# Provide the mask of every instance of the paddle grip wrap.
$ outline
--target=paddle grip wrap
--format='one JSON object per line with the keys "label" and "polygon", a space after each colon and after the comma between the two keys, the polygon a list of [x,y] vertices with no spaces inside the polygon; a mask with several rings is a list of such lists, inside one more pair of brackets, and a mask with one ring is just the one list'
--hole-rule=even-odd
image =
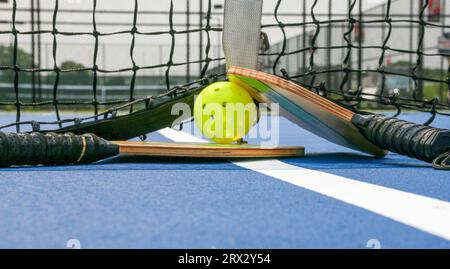
{"label": "paddle grip wrap", "polygon": [[413,123],[382,115],[372,115],[366,116],[355,114],[351,121],[358,127],[365,137],[380,148],[422,160],[428,162],[432,162],[439,156],[450,150],[450,130],[439,129],[428,126]]}
{"label": "paddle grip wrap", "polygon": [[50,133],[44,134],[35,132],[29,133],[8,133],[0,132],[0,166],[25,165],[58,165],[65,164],[88,163],[93,162],[119,154],[119,147],[107,141],[92,134],[76,135],[70,133],[60,134]]}

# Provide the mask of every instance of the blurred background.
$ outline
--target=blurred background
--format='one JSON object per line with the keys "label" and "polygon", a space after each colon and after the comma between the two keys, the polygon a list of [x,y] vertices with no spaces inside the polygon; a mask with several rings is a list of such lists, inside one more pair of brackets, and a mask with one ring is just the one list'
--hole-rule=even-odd
{"label": "blurred background", "polygon": [[[0,109],[9,110],[17,101],[33,109],[33,103],[59,101],[91,102],[95,100],[100,103],[130,98],[130,90],[134,99],[162,93],[174,86],[196,80],[208,74],[225,72],[221,42],[224,0],[172,0],[146,1],[124,0],[45,0],[0,0]],[[447,25],[450,6],[443,0],[394,0],[390,1],[378,0],[304,0],[264,0],[263,31],[267,34],[269,47],[260,55],[265,71],[280,74],[281,68],[304,84],[318,87],[322,83],[329,89],[345,91],[363,91],[366,101],[358,105],[370,109],[383,108],[383,102],[370,102],[370,100],[396,94],[399,98],[425,100],[437,99],[439,103],[448,104],[448,56],[450,52],[450,32]]]}

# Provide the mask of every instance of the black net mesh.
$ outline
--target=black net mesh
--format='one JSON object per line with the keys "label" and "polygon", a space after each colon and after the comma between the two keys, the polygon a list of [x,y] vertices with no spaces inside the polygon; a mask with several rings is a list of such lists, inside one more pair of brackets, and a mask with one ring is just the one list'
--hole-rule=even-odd
{"label": "black net mesh", "polygon": [[[439,50],[438,38],[446,35],[449,27],[446,23],[447,17],[445,1],[384,1],[380,5],[363,8],[368,1],[318,1],[303,2],[303,9],[310,12],[301,15],[303,22],[290,22],[296,20],[283,20],[279,10],[284,1],[278,1],[274,10],[276,23],[264,26],[264,29],[277,28],[282,32],[282,41],[274,45],[264,54],[266,70],[300,82],[307,87],[325,96],[355,109],[396,109],[399,115],[403,109],[432,113],[426,124],[430,124],[437,114],[448,116],[450,98],[449,93],[449,78],[450,70],[448,66],[449,52]],[[286,33],[289,28],[302,28],[303,34],[288,38]],[[346,6],[346,13],[337,15],[333,9],[340,5]],[[325,2],[327,6],[325,13],[316,10]],[[432,12],[438,8],[440,12],[433,16]]]}
{"label": "black net mesh", "polygon": [[[1,125],[0,129],[14,127],[18,130],[40,130],[43,125],[58,128],[113,117],[120,113],[131,114],[150,108],[154,100],[170,100],[178,96],[192,94],[212,81],[225,78],[225,70],[220,41],[223,1],[213,2],[209,0],[171,1],[158,1],[158,7],[146,1],[122,1],[123,9],[107,9],[115,1],[97,0],[81,0],[83,6],[68,8],[62,0],[45,1],[51,6],[42,7],[43,1],[13,1],[0,7],[0,82],[0,110],[14,110],[15,120]],[[436,115],[448,116],[450,78],[446,51],[439,50],[438,39],[449,31],[447,8],[444,1],[423,0],[419,1],[399,0],[382,1],[376,5],[369,5],[369,1],[347,0],[334,1],[328,0],[302,1],[268,0],[264,2],[263,31],[267,34],[269,43],[259,56],[265,70],[295,80],[313,91],[359,111],[371,109],[393,110],[399,112],[410,110],[430,113],[429,125]],[[23,113],[30,110],[51,111],[55,118],[45,121],[22,117]],[[122,48],[105,53],[106,48],[114,47],[114,37],[128,42]],[[84,114],[79,118],[62,112],[66,110],[81,110]],[[88,40],[85,45],[64,43],[65,39]],[[128,15],[128,23],[118,22],[121,15]],[[88,49],[87,61],[77,60]],[[152,41],[165,45],[150,49]],[[86,19],[78,21],[65,19],[70,17]],[[60,60],[70,54],[72,60]]]}
{"label": "black net mesh", "polygon": [[[10,13],[10,20],[1,22],[11,29],[0,31],[0,35],[9,35],[12,39],[10,43],[2,46],[3,54],[7,56],[0,63],[1,76],[3,81],[11,80],[10,87],[2,90],[0,105],[5,110],[16,109],[16,121],[0,127],[5,128],[13,126],[19,131],[21,126],[29,126],[34,130],[39,130],[43,125],[60,127],[116,116],[120,111],[127,113],[150,108],[155,100],[169,101],[173,98],[193,92],[220,76],[216,74],[207,74],[211,64],[223,59],[211,57],[210,32],[219,32],[220,29],[210,23],[212,4],[209,0],[196,14],[202,22],[195,29],[190,27],[189,22],[177,27],[174,18],[181,15],[189,18],[188,13],[184,14],[174,11],[174,1],[167,1],[168,10],[157,12],[140,10],[138,0],[126,2],[134,7],[129,11],[97,11],[97,3],[106,1],[87,1],[91,8],[81,10],[71,9],[62,10],[59,6],[62,1],[56,0],[52,9],[40,9],[39,13],[51,13],[51,19],[46,22],[31,21],[32,29],[27,31],[19,30],[19,25],[29,23],[17,20],[17,14],[25,12],[36,14],[38,10],[18,7],[19,1],[12,1],[12,7],[1,10],[4,15]],[[131,39],[126,54],[131,65],[123,68],[107,68],[99,66],[99,56],[102,46],[99,40],[103,37],[112,37],[116,36]],[[90,66],[68,62],[61,64],[58,60],[60,45],[59,41],[67,36],[76,37],[88,37],[92,39]],[[164,46],[169,48],[165,60],[152,65],[137,64],[136,41],[140,35],[159,40],[164,38],[170,42]],[[174,56],[177,46],[177,41],[191,34],[200,33],[203,40],[198,59],[190,59],[189,53],[185,53],[186,57],[183,61],[175,61]],[[129,25],[129,29],[119,30],[123,25],[105,22],[100,25],[112,26],[113,31],[100,32],[97,16],[114,13],[131,15],[132,21]],[[40,67],[36,62],[35,50],[42,51],[42,48],[36,49],[37,36],[51,35],[50,54],[51,63],[49,68]],[[81,28],[83,24],[91,26],[91,31],[77,31],[71,32],[57,29],[65,24],[73,24],[66,21],[60,21],[60,17],[66,17],[77,13],[82,14],[89,13],[90,22],[76,22],[75,25]],[[164,30],[152,31],[141,31],[138,25],[146,25],[139,22],[139,16],[150,16],[155,15],[164,15]],[[39,109],[55,111],[56,121],[21,120],[22,110]],[[119,94],[111,94],[105,98],[101,98],[100,80],[125,83],[125,87],[121,87]],[[61,116],[61,109],[87,109],[93,107],[93,115],[73,118]],[[198,65],[198,71],[196,75],[173,73],[172,69],[180,66],[185,67]],[[22,49],[20,39],[24,36],[32,36],[32,53],[27,53]],[[154,69],[160,70],[161,75],[148,77],[139,76],[140,73]],[[40,27],[46,23],[50,25],[47,30],[35,29],[37,23]],[[138,80],[141,79],[140,94],[136,94]],[[87,90],[82,92],[74,90],[74,83],[80,88]],[[158,84],[156,95],[152,84]],[[46,90],[43,80],[51,85]],[[66,98],[63,93],[73,93]],[[87,82],[79,86],[80,80]],[[183,49],[187,48],[188,43],[183,45]],[[72,48],[77,51],[84,48]],[[73,84],[67,85],[67,79]],[[29,87],[22,86],[29,82]]]}

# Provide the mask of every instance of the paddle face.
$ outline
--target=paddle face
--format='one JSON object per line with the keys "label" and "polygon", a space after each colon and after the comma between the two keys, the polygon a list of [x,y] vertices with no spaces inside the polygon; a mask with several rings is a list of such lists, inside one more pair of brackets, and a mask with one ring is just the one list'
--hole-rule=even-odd
{"label": "paddle face", "polygon": [[231,66],[237,66],[254,69],[257,69],[258,65],[258,54],[260,46],[260,39],[261,23],[263,0],[226,0],[224,8],[223,37],[222,37],[224,56],[225,54],[227,69]]}
{"label": "paddle face", "polygon": [[181,143],[143,142],[121,141],[114,141],[111,143],[118,145],[120,149],[120,154],[130,155],[151,156],[174,157],[210,158],[261,158],[296,157],[300,157],[304,155],[304,147],[289,146],[271,148],[269,147],[262,147],[258,145],[240,144],[223,144],[201,143]]}
{"label": "paddle face", "polygon": [[386,152],[375,145],[365,138],[351,121],[355,113],[292,82],[276,76],[254,70],[238,67],[230,67],[228,71],[228,76],[230,80],[245,86],[254,99],[260,102],[280,103],[281,113],[296,124],[309,131],[330,141],[343,146],[380,157],[384,156]]}

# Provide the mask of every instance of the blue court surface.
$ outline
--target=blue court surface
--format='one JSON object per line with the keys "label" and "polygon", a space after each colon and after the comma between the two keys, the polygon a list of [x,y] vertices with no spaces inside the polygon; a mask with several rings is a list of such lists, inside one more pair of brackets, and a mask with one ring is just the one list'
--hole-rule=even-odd
{"label": "blue court surface", "polygon": [[[378,159],[332,144],[305,131],[281,117],[280,122],[280,144],[305,146],[307,154],[302,158],[271,160],[228,161],[164,158],[115,157],[96,164],[75,166],[8,168],[0,168],[0,248],[65,248],[70,247],[93,248],[358,248],[450,248],[450,171],[435,170],[429,164],[392,153],[385,158]],[[194,139],[189,133],[166,130],[148,135],[149,140],[177,141]],[[403,118],[420,123],[426,122],[427,114],[404,114]],[[444,118],[437,118],[433,126],[450,128],[450,123]],[[1,116],[2,123],[14,121],[14,114]]]}

